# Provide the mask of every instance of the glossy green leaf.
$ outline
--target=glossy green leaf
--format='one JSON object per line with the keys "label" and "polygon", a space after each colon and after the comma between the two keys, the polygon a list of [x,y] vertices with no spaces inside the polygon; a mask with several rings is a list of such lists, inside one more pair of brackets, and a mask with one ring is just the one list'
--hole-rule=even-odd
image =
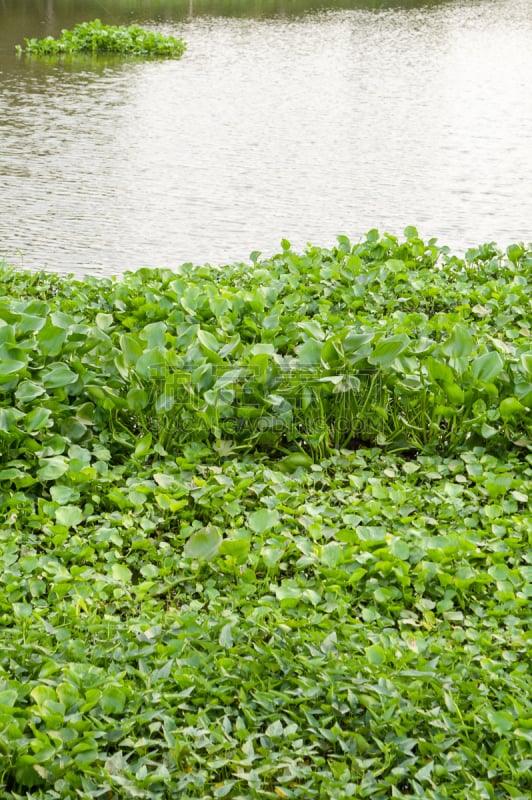
{"label": "glossy green leaf", "polygon": [[466,357],[471,353],[474,347],[475,341],[470,329],[462,325],[455,325],[452,329],[451,334],[442,346],[442,350],[445,355],[455,358]]}
{"label": "glossy green leaf", "polygon": [[71,505],[64,505],[56,510],[55,515],[57,523],[69,527],[74,527],[80,524],[83,519],[83,512],[79,507]]}
{"label": "glossy green leaf", "polygon": [[42,375],[42,382],[44,387],[48,389],[61,388],[72,384],[76,382],[78,378],[78,374],[70,369],[66,364],[57,364],[52,367],[44,371]]}
{"label": "glossy green leaf", "polygon": [[210,561],[216,556],[222,542],[222,537],[219,529],[213,526],[209,526],[203,530],[193,533],[184,545],[184,553],[185,557],[204,561]]}
{"label": "glossy green leaf", "polygon": [[277,525],[279,521],[279,514],[274,508],[273,510],[264,508],[251,513],[249,517],[249,525],[254,532],[258,534],[263,534],[265,531],[269,530]]}
{"label": "glossy green leaf", "polygon": [[502,370],[504,366],[503,360],[497,351],[491,351],[475,358],[472,364],[472,373],[477,380],[487,383],[493,381],[499,374]]}
{"label": "glossy green leaf", "polygon": [[410,343],[409,337],[405,334],[398,334],[384,338],[378,341],[368,359],[369,362],[382,368],[390,366],[396,358],[406,351]]}

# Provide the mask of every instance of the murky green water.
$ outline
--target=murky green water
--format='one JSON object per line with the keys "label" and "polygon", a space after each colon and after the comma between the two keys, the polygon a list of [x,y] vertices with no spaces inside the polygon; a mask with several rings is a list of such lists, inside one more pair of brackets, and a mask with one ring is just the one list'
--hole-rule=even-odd
{"label": "murky green water", "polygon": [[[399,235],[406,224],[417,224],[421,234],[462,249],[489,239],[503,244],[532,237],[532,5],[529,0],[465,0],[461,2],[295,2],[276,0],[220,0],[213,2],[146,0],[0,0],[0,257],[34,268],[110,274],[142,266],[173,266],[187,260],[214,263],[246,259],[251,251],[276,252],[283,236],[300,248],[308,241],[326,245],[342,232],[356,239],[373,226]],[[43,36],[98,15],[105,23],[138,23],[186,38],[189,50],[180,62],[85,61],[50,64],[16,58],[15,47],[26,36]]]}

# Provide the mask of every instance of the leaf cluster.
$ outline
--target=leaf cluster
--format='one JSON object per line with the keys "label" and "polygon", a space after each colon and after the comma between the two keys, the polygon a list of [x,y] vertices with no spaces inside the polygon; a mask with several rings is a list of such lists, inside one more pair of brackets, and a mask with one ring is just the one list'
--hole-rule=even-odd
{"label": "leaf cluster", "polygon": [[287,244],[271,259],[217,269],[186,264],[177,270],[142,270],[118,280],[73,279],[1,268],[0,336],[0,797],[68,800],[106,796],[151,798],[295,798],[427,798],[431,800],[525,800],[531,789],[530,604],[532,589],[530,494],[530,250],[517,244],[503,252],[488,244],[458,259],[408,228],[404,242],[372,232],[358,245],[341,238],[336,249],[310,247],[298,256]]}
{"label": "leaf cluster", "polygon": [[98,18],[92,21],[80,23],[70,30],[63,29],[60,36],[56,38],[49,36],[42,39],[25,39],[25,47],[17,47],[18,52],[31,56],[61,56],[77,54],[117,54],[130,56],[180,58],[187,47],[182,39],[143,29],[137,25],[124,26],[104,25]]}

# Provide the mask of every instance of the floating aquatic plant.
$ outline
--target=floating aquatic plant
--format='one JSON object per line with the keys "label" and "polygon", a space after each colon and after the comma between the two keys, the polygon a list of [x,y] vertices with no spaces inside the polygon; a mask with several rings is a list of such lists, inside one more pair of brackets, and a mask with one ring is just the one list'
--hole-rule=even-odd
{"label": "floating aquatic plant", "polygon": [[532,388],[531,249],[517,244],[504,252],[489,244],[458,258],[408,229],[405,241],[371,231],[363,242],[294,252],[287,241],[274,258],[217,269],[184,265],[176,270],[142,270],[114,280],[64,278],[0,268],[3,289],[0,304],[0,796],[42,799],[107,796],[151,798],[410,798],[462,800],[522,800],[529,795],[532,751],[529,678],[532,571],[530,561],[532,460],[529,413]]}
{"label": "floating aquatic plant", "polygon": [[56,56],[80,54],[117,54],[130,56],[180,58],[187,47],[182,39],[147,30],[135,25],[126,26],[104,25],[98,18],[93,21],[80,23],[70,30],[63,29],[59,38],[50,37],[25,39],[25,47],[18,46],[17,51],[32,56]]}

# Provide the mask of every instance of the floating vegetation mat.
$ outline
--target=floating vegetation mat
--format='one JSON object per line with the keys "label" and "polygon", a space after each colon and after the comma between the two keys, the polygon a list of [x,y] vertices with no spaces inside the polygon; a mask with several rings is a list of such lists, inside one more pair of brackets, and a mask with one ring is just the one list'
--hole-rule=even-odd
{"label": "floating vegetation mat", "polygon": [[117,280],[64,278],[1,268],[0,322],[0,797],[11,798],[288,798],[451,798],[455,800],[524,800],[530,796],[532,764],[530,645],[532,578],[530,493],[532,470],[531,249],[517,244],[503,252],[487,244],[459,258],[408,228],[404,241],[372,231],[357,245],[340,236],[338,247],[295,253],[286,240],[276,257],[217,269],[186,264],[176,270],[141,270]]}
{"label": "floating vegetation mat", "polygon": [[63,29],[59,38],[49,36],[42,39],[25,39],[25,47],[17,46],[18,54],[24,53],[29,56],[61,56],[79,54],[116,54],[128,56],[180,58],[185,51],[186,45],[182,39],[147,30],[135,25],[126,26],[104,25],[98,18],[94,21],[77,24],[72,30]]}

